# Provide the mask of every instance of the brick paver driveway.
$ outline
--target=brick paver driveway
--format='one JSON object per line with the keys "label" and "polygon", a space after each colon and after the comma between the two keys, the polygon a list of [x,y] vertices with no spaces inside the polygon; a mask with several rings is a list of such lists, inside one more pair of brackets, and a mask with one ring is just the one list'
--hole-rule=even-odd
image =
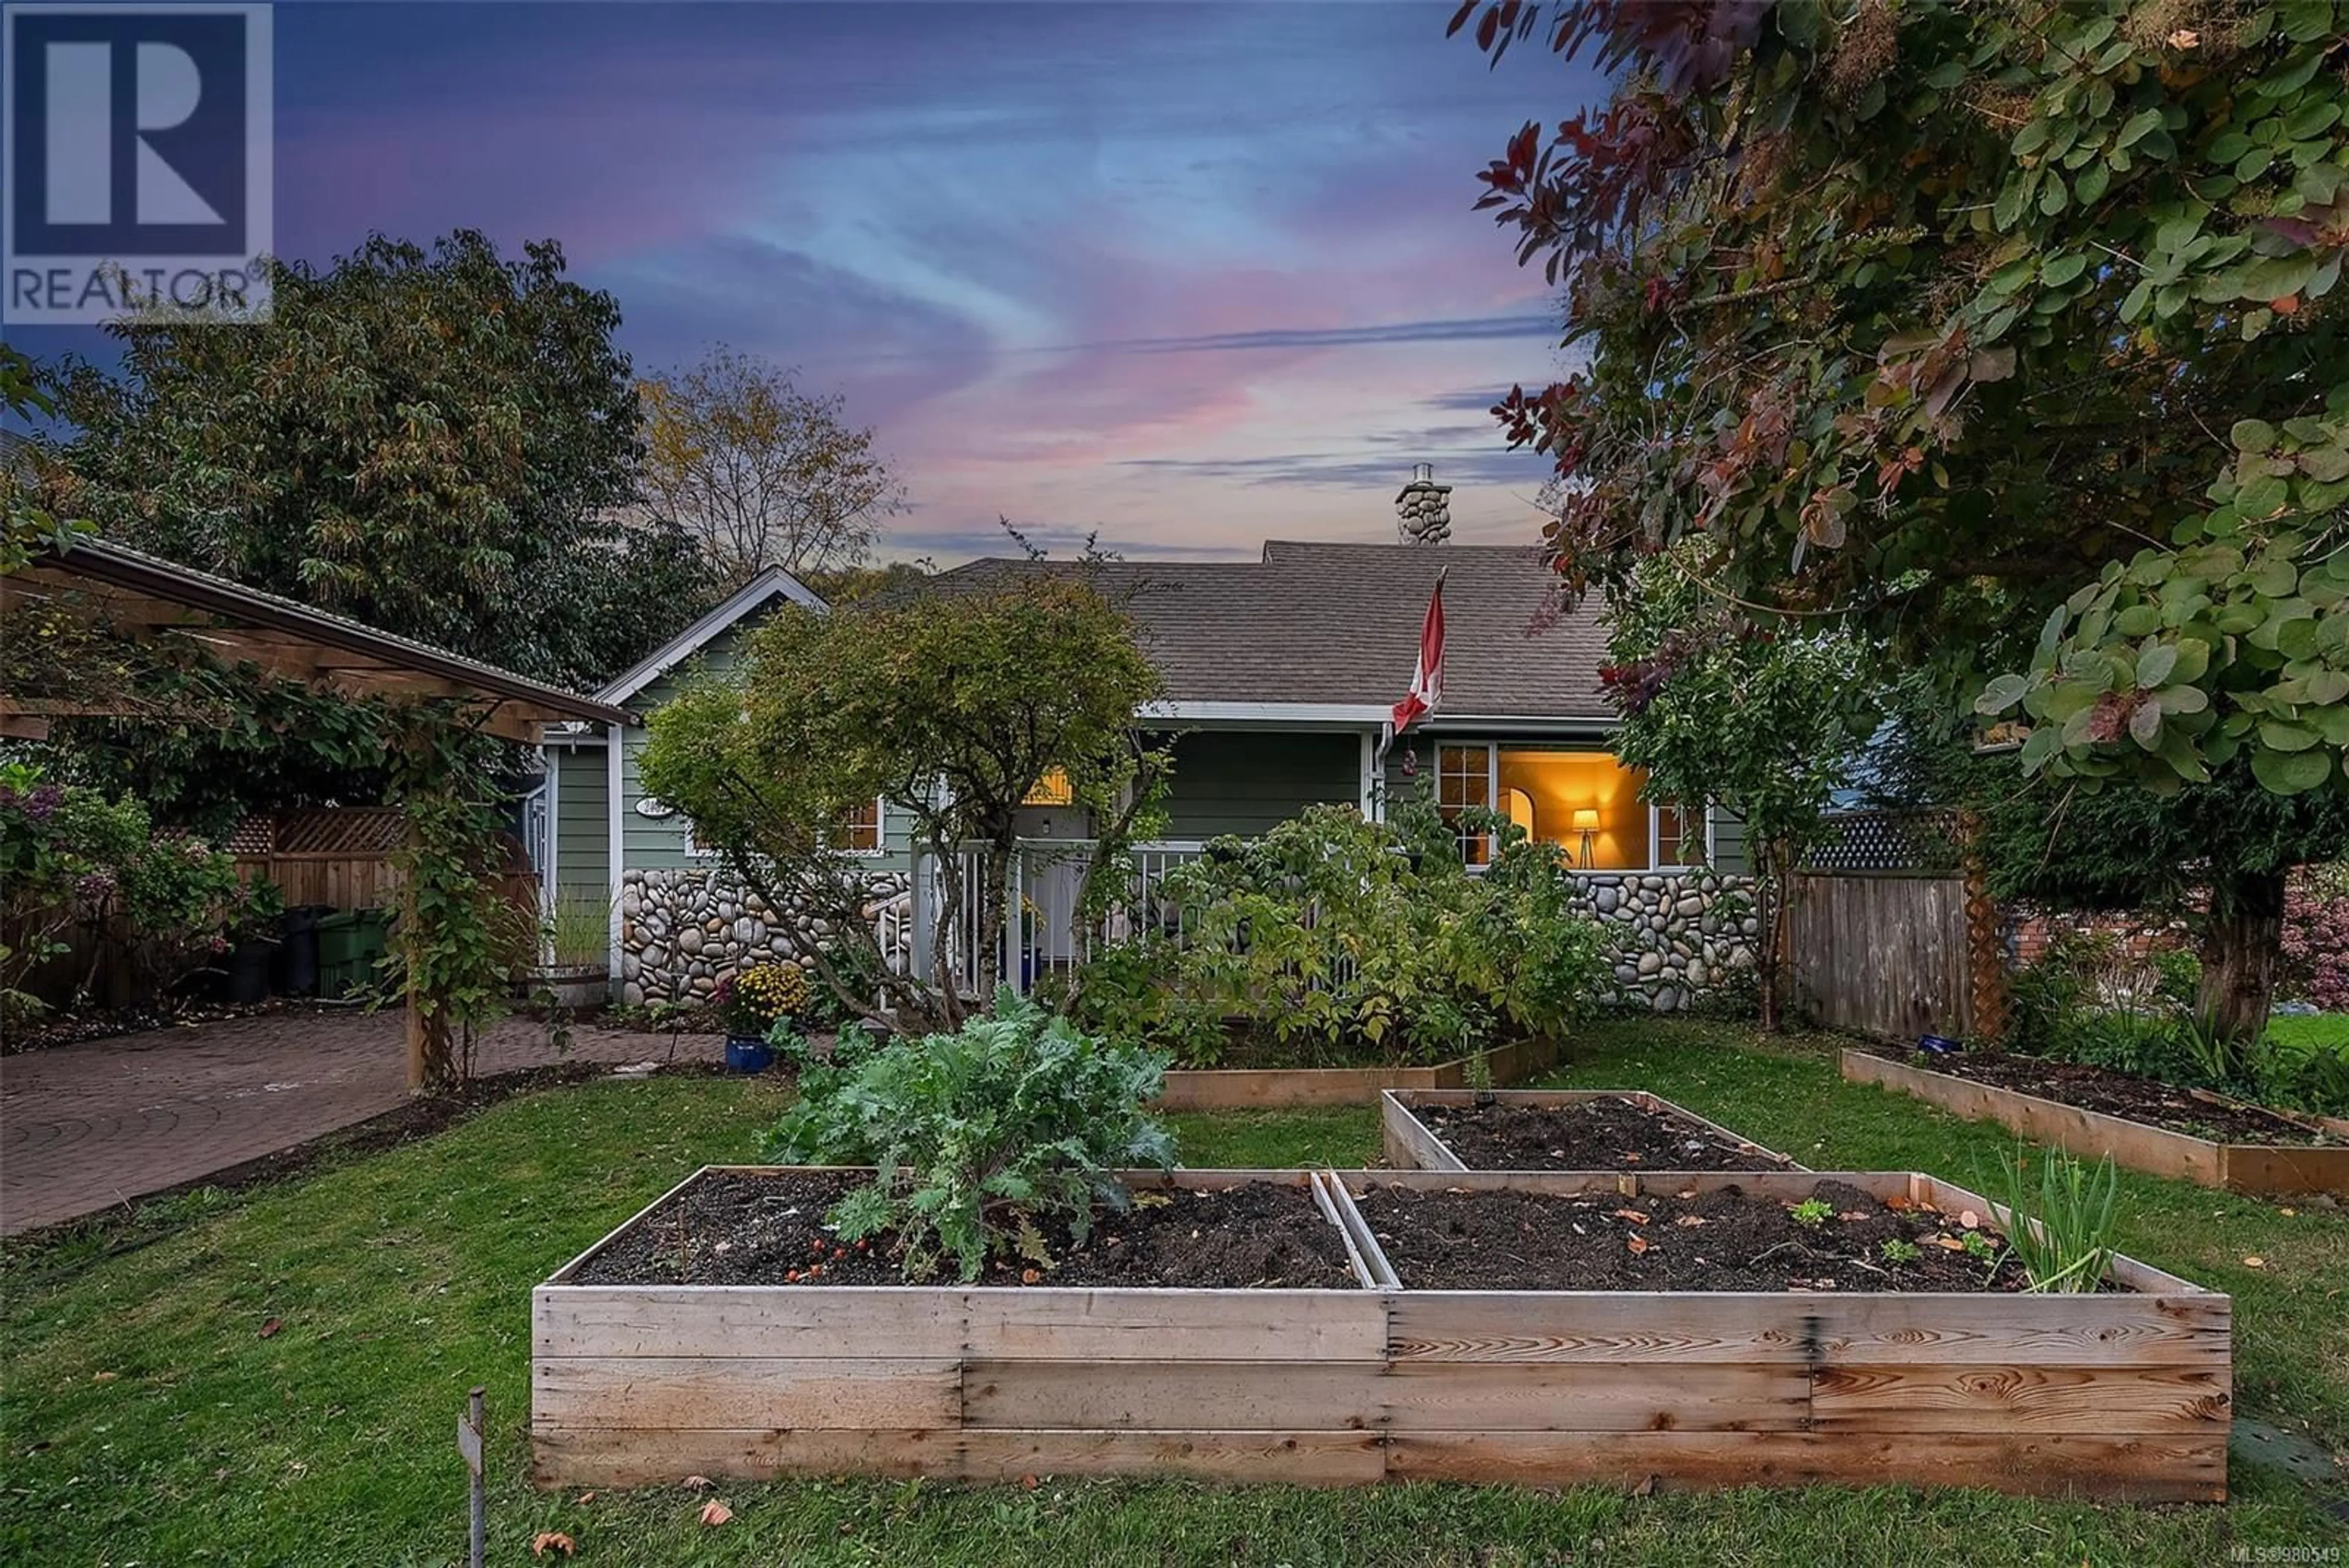
{"label": "brick paver driveway", "polygon": [[[144,1033],[0,1058],[0,1234],[70,1219],[292,1147],[394,1108],[407,1098],[402,1018],[387,1012],[264,1015]],[[535,1021],[503,1021],[479,1044],[476,1071],[484,1075],[563,1061]],[[623,1063],[664,1057],[667,1038],[575,1026],[568,1060]],[[715,1041],[679,1043],[679,1059],[715,1048]]]}

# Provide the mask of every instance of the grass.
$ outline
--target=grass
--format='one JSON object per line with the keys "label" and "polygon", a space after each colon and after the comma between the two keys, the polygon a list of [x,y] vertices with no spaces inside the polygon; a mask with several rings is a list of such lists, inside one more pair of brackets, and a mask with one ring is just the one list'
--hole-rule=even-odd
{"label": "grass", "polygon": [[2349,1013],[2329,1012],[2310,1014],[2279,1015],[2271,1018],[2266,1036],[2272,1042],[2296,1051],[2329,1050],[2349,1057]]}
{"label": "grass", "polygon": [[[676,1489],[542,1495],[526,1483],[530,1285],[701,1160],[741,1158],[781,1101],[773,1088],[727,1080],[658,1079],[558,1090],[503,1104],[437,1137],[236,1199],[179,1199],[123,1251],[17,1249],[0,1277],[0,1560],[15,1564],[446,1563],[461,1559],[466,1493],[450,1432],[471,1384],[489,1387],[492,1563],[525,1563],[535,1531],[566,1531],[585,1564],[838,1563],[1442,1564],[1764,1563],[1957,1564],[2221,1563],[2238,1547],[2325,1547],[2349,1539],[2301,1483],[2239,1462],[2227,1508],[2143,1509],[1897,1490],[1629,1495],[1420,1485],[1347,1492],[1050,1480],[1032,1490],[848,1481],[721,1486],[734,1521],[713,1530],[696,1522],[702,1498]],[[2349,1449],[2349,1220],[2127,1177],[2123,1248],[2237,1293],[2240,1394],[2336,1450]],[[1573,1084],[1648,1087],[1818,1166],[1918,1167],[1963,1179],[1992,1168],[1998,1137],[1882,1091],[1843,1085],[1816,1042],[1748,1051],[1734,1029],[1640,1023],[1595,1031],[1563,1077]],[[1249,1165],[1363,1158],[1376,1144],[1370,1111],[1177,1117],[1189,1163]]]}

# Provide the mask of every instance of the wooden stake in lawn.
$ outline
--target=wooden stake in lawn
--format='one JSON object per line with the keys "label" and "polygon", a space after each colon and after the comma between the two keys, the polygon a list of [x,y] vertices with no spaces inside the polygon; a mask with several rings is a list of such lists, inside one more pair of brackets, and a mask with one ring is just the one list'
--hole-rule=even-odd
{"label": "wooden stake in lawn", "polygon": [[485,1387],[477,1386],[470,1390],[467,1414],[460,1418],[457,1429],[458,1449],[470,1471],[470,1568],[483,1568],[486,1535],[486,1505],[483,1459],[483,1438]]}

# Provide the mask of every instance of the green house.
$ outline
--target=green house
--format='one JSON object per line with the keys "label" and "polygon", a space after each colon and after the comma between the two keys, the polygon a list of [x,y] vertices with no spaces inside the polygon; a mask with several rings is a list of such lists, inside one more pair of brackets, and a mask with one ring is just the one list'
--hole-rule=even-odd
{"label": "green house", "polygon": [[[1622,990],[1666,1010],[1749,963],[1740,910],[1745,867],[1740,825],[1717,810],[1641,799],[1642,774],[1619,764],[1609,747],[1613,721],[1599,684],[1605,635],[1596,603],[1567,608],[1537,552],[1516,547],[1270,542],[1257,561],[1109,564],[1102,587],[1127,602],[1166,693],[1142,719],[1174,732],[1175,762],[1164,839],[1137,848],[1137,871],[1145,876],[1222,835],[1258,833],[1314,803],[1350,804],[1375,818],[1399,792],[1429,788],[1445,811],[1488,805],[1564,849],[1585,880],[1593,913],[1616,924]],[[747,960],[787,957],[823,935],[745,900],[681,816],[642,794],[636,773],[646,731],[635,723],[549,734],[546,879],[552,898],[608,908],[616,991],[632,1002],[704,992],[726,969]],[[744,630],[787,602],[822,611],[822,600],[785,572],[770,570],[597,696],[641,716],[657,708],[688,663],[722,670]],[[1053,802],[1048,780],[1020,826],[1037,852],[1019,894],[1030,918],[1005,934],[1026,948],[1022,974],[1074,960],[1084,941],[1065,919],[1050,843],[1089,836],[1082,812]],[[883,800],[851,826],[854,847],[874,858],[873,917],[898,961],[912,962],[936,912],[898,815]],[[1441,570],[1448,629],[1441,703],[1389,744],[1392,708],[1412,679],[1423,616]],[[937,574],[926,591],[969,591],[1014,574],[1061,569],[1049,563],[990,558]],[[1487,846],[1467,836],[1462,852],[1475,865]]]}

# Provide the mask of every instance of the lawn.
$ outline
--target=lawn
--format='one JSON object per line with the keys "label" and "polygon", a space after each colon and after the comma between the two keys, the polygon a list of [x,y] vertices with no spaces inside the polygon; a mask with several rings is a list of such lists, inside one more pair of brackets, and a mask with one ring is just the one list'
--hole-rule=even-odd
{"label": "lawn", "polygon": [[2277,1044],[2298,1050],[2329,1050],[2349,1056],[2349,1013],[2326,1012],[2323,1013],[2279,1015],[2271,1019],[2267,1037]]}
{"label": "lawn", "polygon": [[[1039,1563],[1331,1564],[1777,1562],[1825,1564],[2224,1563],[2237,1548],[2349,1546],[2314,1490],[2276,1469],[2238,1461],[2230,1506],[2143,1509],[1885,1490],[1653,1495],[1418,1486],[1348,1492],[1049,1480],[1032,1490],[845,1481],[720,1486],[733,1521],[713,1530],[696,1522],[702,1498],[674,1488],[605,1495],[540,1494],[527,1485],[528,1292],[533,1282],[701,1160],[743,1158],[781,1096],[763,1084],[681,1079],[577,1086],[510,1102],[432,1139],[232,1200],[179,1200],[113,1256],[88,1245],[7,1256],[0,1357],[0,1559],[14,1563],[447,1563],[461,1557],[465,1485],[450,1434],[469,1385],[489,1387],[492,1562],[524,1563],[535,1531],[567,1532],[583,1563]],[[2341,1454],[2349,1450],[2349,1220],[2338,1210],[2284,1209],[2158,1181],[2129,1179],[2128,1250],[2237,1294],[2240,1402]],[[1819,1042],[1750,1049],[1741,1030],[1641,1023],[1596,1030],[1560,1078],[1580,1085],[1645,1086],[1819,1166],[1920,1168],[1964,1179],[1988,1165],[1999,1138],[1901,1097],[1841,1084]],[[1362,1160],[1376,1147],[1371,1111],[1178,1117],[1190,1164]]]}

